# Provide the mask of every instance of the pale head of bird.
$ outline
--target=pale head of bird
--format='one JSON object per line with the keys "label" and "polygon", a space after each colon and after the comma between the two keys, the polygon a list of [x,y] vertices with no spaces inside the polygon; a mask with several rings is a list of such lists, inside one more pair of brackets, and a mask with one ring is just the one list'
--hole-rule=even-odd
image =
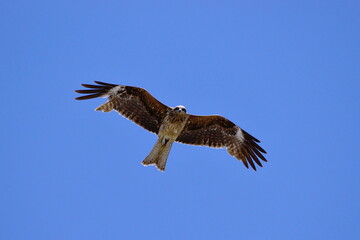
{"label": "pale head of bird", "polygon": [[186,108],[184,106],[180,105],[178,106],[177,106],[174,108],[172,109],[177,113],[182,114],[186,114]]}

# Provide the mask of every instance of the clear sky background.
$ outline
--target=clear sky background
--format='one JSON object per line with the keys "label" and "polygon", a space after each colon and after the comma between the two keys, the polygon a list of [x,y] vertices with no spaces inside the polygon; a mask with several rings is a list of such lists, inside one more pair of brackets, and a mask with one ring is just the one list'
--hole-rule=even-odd
{"label": "clear sky background", "polygon": [[[0,0],[0,77],[1,81],[0,188],[0,240],[27,239],[48,240],[75,239],[360,239],[360,141],[360,1],[154,1],[32,1]],[[107,114],[93,111],[106,99],[75,101],[74,89],[81,89],[80,83],[90,83],[95,80],[142,87],[168,106],[185,105],[189,113],[201,115],[218,114],[228,118],[262,141],[261,145],[267,152],[268,162],[255,173],[223,150],[174,143],[165,173],[140,164],[154,146],[156,136],[113,112]]]}

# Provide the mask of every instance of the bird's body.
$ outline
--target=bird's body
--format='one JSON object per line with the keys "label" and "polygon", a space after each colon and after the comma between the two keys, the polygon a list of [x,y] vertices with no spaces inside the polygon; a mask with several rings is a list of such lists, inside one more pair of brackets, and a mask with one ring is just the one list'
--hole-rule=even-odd
{"label": "bird's body", "polygon": [[179,106],[175,108],[168,111],[159,130],[158,134],[158,139],[153,149],[150,153],[145,159],[142,163],[145,165],[150,165],[155,164],[159,170],[164,171],[167,159],[171,148],[173,143],[178,137],[182,131],[189,117],[186,113],[186,109]]}
{"label": "bird's body", "polygon": [[259,142],[258,140],[227,119],[218,115],[204,116],[199,116],[187,114],[185,107],[179,106],[171,108],[163,104],[150,95],[146,90],[140,88],[134,87],[110,84],[101,82],[95,82],[99,85],[82,84],[91,90],[78,90],[75,92],[90,94],[75,99],[81,100],[99,97],[108,97],[110,100],[95,110],[107,112],[115,110],[127,118],[148,130],[158,135],[158,140],[150,153],[142,163],[145,165],[155,165],[159,170],[164,171],[169,153],[172,145],[175,141],[188,144],[207,146],[217,148],[226,147],[230,155],[234,156],[243,162],[248,169],[248,162],[252,168],[256,171],[254,160],[260,167],[262,165],[259,160],[267,161],[261,153],[267,153],[255,142]]}
{"label": "bird's body", "polygon": [[[162,124],[159,130],[158,136],[164,136],[164,137],[176,140],[176,139],[179,135],[183,129],[189,116],[189,115],[186,114],[186,112],[185,108],[179,108],[179,106],[174,109],[170,109],[165,117],[163,121],[168,124]],[[180,111],[176,109],[181,109]]]}

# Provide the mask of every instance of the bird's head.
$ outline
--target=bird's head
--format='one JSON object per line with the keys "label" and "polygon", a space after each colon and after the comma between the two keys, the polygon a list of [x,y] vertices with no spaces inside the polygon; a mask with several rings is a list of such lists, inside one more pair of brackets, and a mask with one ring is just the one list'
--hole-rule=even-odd
{"label": "bird's head", "polygon": [[184,106],[180,105],[178,107],[177,105],[174,109],[173,107],[173,110],[178,113],[182,113],[185,114],[186,112],[186,108]]}

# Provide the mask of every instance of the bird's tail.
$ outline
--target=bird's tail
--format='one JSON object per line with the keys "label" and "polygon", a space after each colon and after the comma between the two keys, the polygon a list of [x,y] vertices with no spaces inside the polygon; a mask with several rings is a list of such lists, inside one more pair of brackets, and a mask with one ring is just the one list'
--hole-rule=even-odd
{"label": "bird's tail", "polygon": [[160,171],[164,171],[167,159],[174,140],[168,139],[167,140],[164,136],[163,138],[159,138],[156,143],[149,155],[143,160],[142,164],[146,166],[151,165],[156,165],[156,166]]}

